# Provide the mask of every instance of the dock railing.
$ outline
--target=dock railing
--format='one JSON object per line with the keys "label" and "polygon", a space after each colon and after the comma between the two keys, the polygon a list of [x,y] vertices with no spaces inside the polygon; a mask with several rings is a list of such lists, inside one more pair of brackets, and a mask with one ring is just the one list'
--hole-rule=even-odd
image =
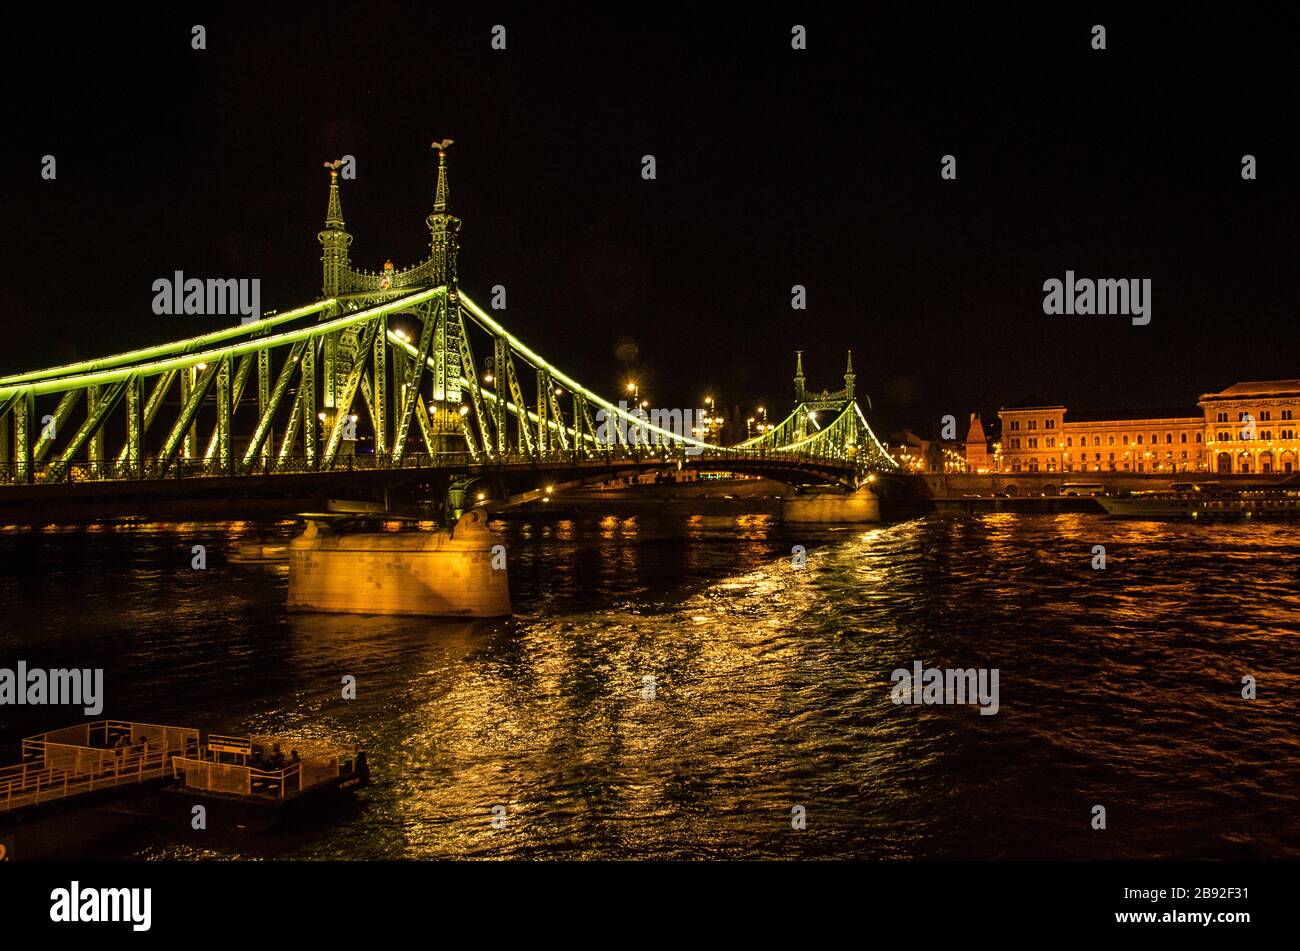
{"label": "dock railing", "polygon": [[[177,756],[172,759],[172,775],[185,786],[196,790],[284,800],[355,769],[360,751],[312,739],[269,736],[241,737],[210,735],[198,756]],[[278,746],[280,754],[298,752],[300,758],[277,769],[257,764],[257,755],[264,755]]]}
{"label": "dock railing", "polygon": [[198,748],[198,730],[115,720],[102,720],[64,728],[22,739],[22,762],[0,768],[0,813],[102,789],[166,777],[169,771],[169,761],[175,754]]}

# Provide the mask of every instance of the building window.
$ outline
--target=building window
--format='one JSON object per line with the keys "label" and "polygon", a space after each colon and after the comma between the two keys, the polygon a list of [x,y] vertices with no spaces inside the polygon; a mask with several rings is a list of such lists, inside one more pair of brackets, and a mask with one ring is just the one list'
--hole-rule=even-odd
{"label": "building window", "polygon": [[1198,431],[1195,435],[1195,440],[1198,444],[1202,442],[1202,433]]}
{"label": "building window", "polygon": [[1137,434],[1136,439],[1136,444],[1140,445],[1143,444],[1143,434]]}
{"label": "building window", "polygon": [[1293,419],[1293,411],[1290,409],[1282,409],[1281,412],[1281,420],[1289,420]]}
{"label": "building window", "polygon": [[1072,437],[1067,437],[1066,444],[1067,447],[1072,447],[1073,445],[1073,441]]}
{"label": "building window", "polygon": [[1108,438],[1108,445],[1114,445],[1115,443],[1115,438],[1112,434]]}
{"label": "building window", "polygon": [[1045,424],[1045,428],[1050,429],[1055,429],[1055,419],[1048,419]]}
{"label": "building window", "polygon": [[1019,420],[1012,420],[1011,423],[1011,430],[1015,431],[1020,429],[1020,425]]}
{"label": "building window", "polygon": [[1122,439],[1122,444],[1126,446],[1129,444],[1129,438],[1128,434],[1123,434]]}
{"label": "building window", "polygon": [[1260,421],[1271,421],[1271,412],[1268,410],[1262,410],[1259,417]]}
{"label": "building window", "polygon": [[1094,436],[1094,446],[1101,446],[1101,436]]}
{"label": "building window", "polygon": [[1037,420],[1028,420],[1028,430],[1037,430]]}
{"label": "building window", "polygon": [[1184,444],[1188,442],[1188,435],[1185,431],[1180,434],[1180,441]]}
{"label": "building window", "polygon": [[1052,436],[1053,437],[1047,437],[1046,442],[1047,447],[1051,448],[1055,448],[1056,444],[1056,437]]}
{"label": "building window", "polygon": [[1166,444],[1172,444],[1173,440],[1173,433],[1166,433]]}

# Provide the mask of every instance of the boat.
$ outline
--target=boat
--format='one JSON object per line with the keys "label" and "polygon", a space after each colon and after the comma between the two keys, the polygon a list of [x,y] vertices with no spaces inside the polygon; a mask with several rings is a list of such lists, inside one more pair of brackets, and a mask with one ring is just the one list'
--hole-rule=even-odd
{"label": "boat", "polygon": [[204,805],[208,825],[257,831],[275,824],[291,813],[300,813],[314,806],[336,800],[370,783],[365,750],[307,738],[276,736],[229,736],[212,734],[192,755],[174,756],[171,761],[173,784],[162,790],[163,798],[170,801],[163,811],[189,822],[195,805]]}
{"label": "boat", "polygon": [[318,806],[351,798],[348,794],[370,783],[365,750],[312,739],[282,736],[237,737],[213,734],[201,743],[202,732],[192,728],[102,719],[23,738],[20,762],[0,767],[0,836],[32,829],[39,823],[60,820],[72,813],[88,813],[109,806],[117,813],[193,822],[196,804],[205,807],[205,827],[258,831],[292,816],[315,814]]}
{"label": "boat", "polygon": [[1300,484],[1290,479],[1287,483],[1277,484],[1224,487],[1216,483],[1195,483],[1173,487],[1166,491],[1137,492],[1124,496],[1098,496],[1097,501],[1114,517],[1162,520],[1196,520],[1243,519],[1270,520],[1300,518]]}

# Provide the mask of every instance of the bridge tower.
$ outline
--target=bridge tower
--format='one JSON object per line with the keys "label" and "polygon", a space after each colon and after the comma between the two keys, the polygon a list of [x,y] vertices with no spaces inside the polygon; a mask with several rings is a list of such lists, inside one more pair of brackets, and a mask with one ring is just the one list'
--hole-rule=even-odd
{"label": "bridge tower", "polygon": [[452,141],[445,139],[441,142],[435,142],[433,147],[437,148],[439,161],[435,199],[433,212],[425,219],[431,233],[431,248],[433,264],[432,281],[433,286],[446,285],[451,292],[456,288],[458,279],[457,266],[461,220],[450,213],[446,157],[446,149]]}
{"label": "bridge tower", "polygon": [[464,433],[464,424],[461,416],[463,327],[458,296],[458,257],[461,220],[451,213],[446,151],[452,140],[444,139],[431,145],[438,151],[438,172],[433,212],[425,219],[431,233],[431,285],[447,287],[447,296],[438,316],[433,344],[433,373],[432,434],[438,452],[460,447],[459,442]]}
{"label": "bridge tower", "polygon": [[324,230],[317,235],[323,249],[322,261],[323,273],[323,297],[336,297],[342,289],[344,276],[350,267],[348,249],[353,239],[345,229],[339,190],[337,163],[325,163],[330,170],[329,195]]}
{"label": "bridge tower", "polygon": [[856,375],[853,369],[851,350],[848,355],[844,377],[844,388],[834,391],[810,392],[807,388],[802,356],[803,351],[796,351],[795,396],[795,409],[793,415],[793,440],[800,440],[810,435],[810,414],[821,411],[840,412],[855,400]]}

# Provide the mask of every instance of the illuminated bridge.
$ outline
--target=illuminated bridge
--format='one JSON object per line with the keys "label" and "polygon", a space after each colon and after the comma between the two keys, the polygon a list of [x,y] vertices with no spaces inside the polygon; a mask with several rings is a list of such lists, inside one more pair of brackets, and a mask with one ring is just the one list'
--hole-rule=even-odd
{"label": "illuminated bridge", "polygon": [[456,271],[461,221],[450,212],[445,144],[439,143],[429,258],[411,267],[370,272],[353,269],[340,194],[339,163],[329,163],[329,193],[322,244],[323,296],[312,304],[207,334],[80,363],[0,377],[0,507],[59,499],[103,503],[106,510],[131,510],[133,502],[149,498],[363,497],[387,499],[390,490],[416,485],[426,497],[457,498],[475,481],[485,480],[496,497],[542,485],[604,480],[613,473],[672,467],[763,474],[791,484],[834,484],[850,488],[898,467],[873,434],[855,398],[851,362],[841,392],[806,394],[801,356],[796,374],[797,407],[785,420],[735,447],[716,446],[698,438],[703,433],[601,398],[520,340],[461,289]]}

